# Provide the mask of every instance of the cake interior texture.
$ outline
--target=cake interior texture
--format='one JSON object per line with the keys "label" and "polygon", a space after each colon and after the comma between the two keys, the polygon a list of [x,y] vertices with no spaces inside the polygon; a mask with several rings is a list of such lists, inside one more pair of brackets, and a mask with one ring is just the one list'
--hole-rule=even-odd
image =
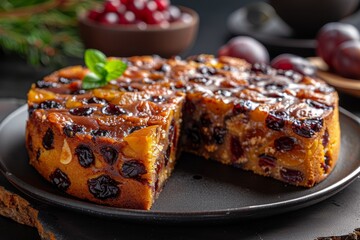
{"label": "cake interior texture", "polygon": [[82,80],[89,70],[81,66],[74,66],[62,69],[33,84],[28,94],[29,116],[26,129],[26,144],[31,165],[46,179],[70,195],[96,203],[125,208],[150,209],[174,168],[177,157],[182,150],[229,165],[298,186],[311,187],[328,176],[336,164],[340,146],[340,132],[338,110],[338,96],[335,90],[319,79],[290,71],[276,70],[266,65],[258,64],[251,65],[241,59],[226,57],[216,58],[210,55],[198,55],[183,59],[178,58],[164,59],[157,56],[139,56],[121,59],[129,65],[124,74],[104,87],[88,90],[82,89]]}

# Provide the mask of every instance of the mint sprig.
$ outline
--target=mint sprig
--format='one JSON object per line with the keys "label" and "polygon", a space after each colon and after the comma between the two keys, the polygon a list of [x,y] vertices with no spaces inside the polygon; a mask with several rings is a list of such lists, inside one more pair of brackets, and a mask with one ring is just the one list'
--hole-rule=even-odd
{"label": "mint sprig", "polygon": [[100,87],[105,85],[112,80],[116,79],[124,73],[128,65],[122,61],[118,59],[112,59],[108,60],[105,55],[101,51],[93,49],[87,49],[85,52],[85,63],[87,67],[90,71],[84,78],[82,82],[82,89],[90,89]]}

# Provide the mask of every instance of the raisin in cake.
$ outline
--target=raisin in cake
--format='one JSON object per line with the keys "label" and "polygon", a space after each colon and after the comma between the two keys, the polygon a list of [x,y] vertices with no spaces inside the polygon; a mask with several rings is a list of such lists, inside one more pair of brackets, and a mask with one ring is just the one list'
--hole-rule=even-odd
{"label": "raisin in cake", "polygon": [[80,83],[89,70],[79,66],[61,69],[33,85],[28,94],[29,117],[26,130],[26,140],[31,164],[48,180],[71,195],[98,203],[127,208],[149,209],[170,175],[175,163],[177,148],[195,154],[295,185],[310,187],[326,178],[335,166],[340,145],[340,133],[338,117],[338,97],[336,91],[320,80],[288,71],[275,70],[265,65],[251,65],[240,59],[225,57],[215,58],[209,55],[198,55],[185,60],[177,58],[165,59],[155,56],[133,57],[124,59],[129,65],[124,75],[101,88],[84,91]]}

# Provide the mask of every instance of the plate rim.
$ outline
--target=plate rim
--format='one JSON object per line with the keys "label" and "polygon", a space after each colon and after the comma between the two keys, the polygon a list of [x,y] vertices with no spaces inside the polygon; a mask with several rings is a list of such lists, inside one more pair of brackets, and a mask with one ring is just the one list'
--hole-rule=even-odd
{"label": "plate rim", "polygon": [[[271,203],[254,205],[236,208],[214,210],[183,212],[175,212],[151,210],[145,210],[118,208],[109,206],[101,205],[89,202],[69,196],[63,196],[40,189],[20,179],[6,168],[3,162],[3,158],[0,153],[0,171],[10,183],[23,193],[35,200],[55,206],[61,207],[72,210],[93,215],[102,216],[118,219],[126,219],[139,221],[156,220],[168,222],[202,222],[206,221],[248,218],[254,218],[273,215],[305,207],[327,199],[345,188],[356,179],[360,172],[360,165],[340,180],[331,185],[312,193],[292,199]],[[27,105],[25,104],[14,111],[3,120],[0,125],[0,134],[13,118],[26,111]],[[339,107],[339,112],[343,115],[356,123],[360,126],[360,120],[357,116],[341,107]],[[258,211],[264,211],[259,215]]]}

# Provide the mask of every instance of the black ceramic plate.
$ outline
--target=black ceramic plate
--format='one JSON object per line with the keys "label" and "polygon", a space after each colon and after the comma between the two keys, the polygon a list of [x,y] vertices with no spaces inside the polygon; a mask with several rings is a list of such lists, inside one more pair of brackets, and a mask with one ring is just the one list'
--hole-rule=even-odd
{"label": "black ceramic plate", "polygon": [[290,186],[272,179],[255,175],[249,172],[219,164],[215,162],[202,159],[189,154],[183,154],[179,160],[175,170],[153,207],[150,211],[138,210],[132,210],[102,206],[76,199],[58,191],[48,183],[29,165],[24,140],[25,124],[27,116],[26,106],[23,106],[7,117],[0,126],[0,162],[1,170],[9,181],[23,192],[36,199],[52,204],[92,214],[101,215],[110,217],[136,220],[178,222],[219,220],[267,216],[305,207],[323,200],[333,195],[344,188],[354,180],[360,171],[360,150],[357,146],[360,141],[360,128],[359,121],[351,114],[342,109],[340,118],[342,133],[341,143],[342,147],[339,161],[333,173],[323,182],[310,189],[299,187]]}

